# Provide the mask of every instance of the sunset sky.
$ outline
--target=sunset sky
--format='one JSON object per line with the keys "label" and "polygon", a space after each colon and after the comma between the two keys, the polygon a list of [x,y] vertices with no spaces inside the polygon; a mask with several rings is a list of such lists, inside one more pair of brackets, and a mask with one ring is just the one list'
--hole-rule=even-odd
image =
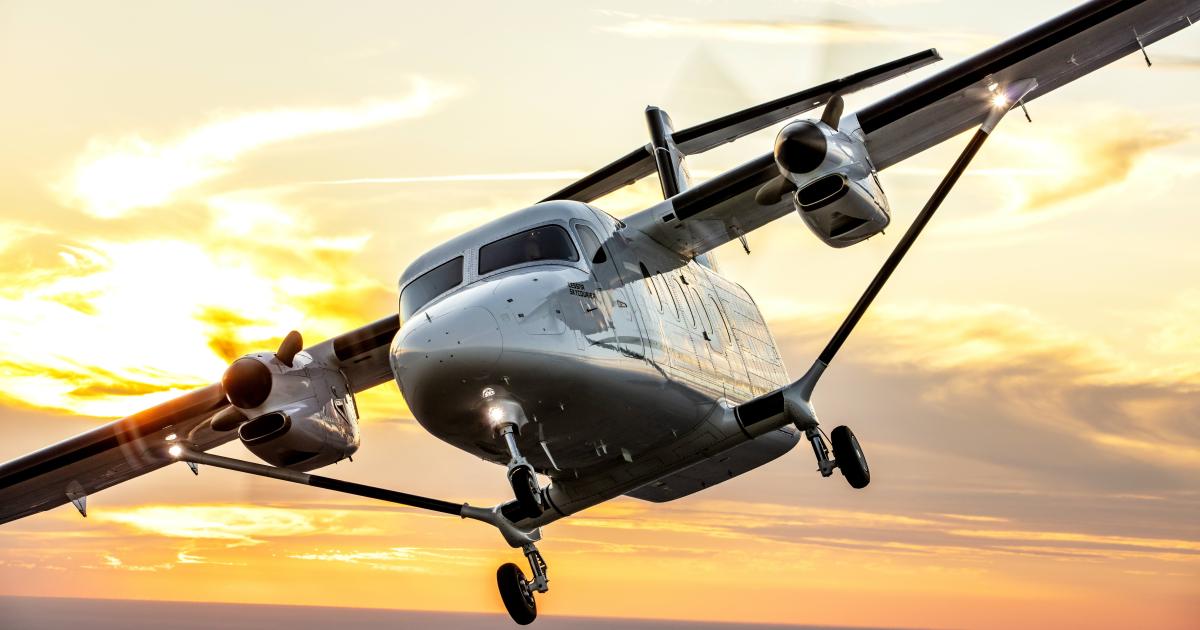
{"label": "sunset sky", "polygon": [[[1070,8],[1072,1],[955,2],[928,0],[718,2],[702,1],[584,3],[0,2],[0,390],[0,461],[9,459],[217,380],[228,361],[245,352],[272,348],[293,327],[312,343],[394,312],[400,270],[433,243],[522,207],[646,142],[643,107],[659,104],[683,127],[931,46],[948,61],[847,99],[847,112]],[[921,627],[1198,627],[1200,621],[1200,32],[1195,27],[1151,47],[1152,69],[1133,56],[1031,104],[1032,125],[1017,114],[1005,120],[827,373],[814,400],[826,425],[852,425],[872,462],[873,484],[856,493],[838,477],[822,481],[806,448],[708,491],[665,505],[619,499],[544,529],[553,589],[538,601],[543,614]],[[205,467],[196,478],[181,464],[92,496],[86,522],[69,506],[0,527],[0,594],[331,605],[501,613],[493,569],[521,557],[488,527]],[[724,273],[747,288],[763,308],[794,378],[810,363],[966,140],[961,137],[880,174],[895,216],[888,234],[847,250],[828,249],[791,216],[749,235],[750,257],[736,243],[716,251]],[[507,499],[504,471],[431,438],[412,420],[394,384],[360,395],[364,444],[354,461],[322,471],[333,476],[481,505]],[[691,170],[701,180],[771,149],[774,129],[692,159]],[[620,217],[653,203],[658,183],[649,179],[597,203]],[[217,452],[248,458],[236,442]]]}

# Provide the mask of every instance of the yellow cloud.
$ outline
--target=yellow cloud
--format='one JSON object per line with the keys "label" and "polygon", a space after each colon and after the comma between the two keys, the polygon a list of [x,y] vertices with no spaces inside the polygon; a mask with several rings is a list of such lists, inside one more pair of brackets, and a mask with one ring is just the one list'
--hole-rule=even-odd
{"label": "yellow cloud", "polygon": [[170,142],[151,142],[137,134],[113,140],[94,139],[57,188],[65,201],[101,218],[115,218],[139,208],[159,206],[171,201],[178,192],[226,173],[233,162],[244,153],[271,144],[312,135],[356,129],[388,123],[425,114],[436,103],[450,94],[449,88],[414,78],[412,94],[400,99],[372,102],[357,107],[298,110],[277,110],[247,113],[215,120],[201,126]]}
{"label": "yellow cloud", "polygon": [[292,554],[287,557],[293,559],[358,565],[373,569],[411,573],[430,573],[439,565],[474,566],[477,562],[478,550],[465,549],[443,550],[409,547],[394,547],[386,550],[360,550],[356,551],[328,550],[310,553]]}
{"label": "yellow cloud", "polygon": [[116,523],[132,527],[140,531],[175,538],[226,540],[241,544],[257,544],[264,538],[282,537],[335,532],[341,529],[340,522],[348,512],[329,510],[295,510],[271,507],[238,505],[150,505],[124,509],[112,507],[95,515],[99,521]]}
{"label": "yellow cloud", "polygon": [[[1053,176],[1029,179],[1023,191],[1022,211],[1031,211],[1047,208],[1095,191],[1124,182],[1143,158],[1154,150],[1184,141],[1190,136],[1188,131],[1175,128],[1167,129],[1128,113],[1117,116],[1113,115],[1085,117],[1072,123],[1068,128],[1024,136],[1019,141],[1022,153],[1046,164]],[[1076,133],[1080,127],[1088,129],[1088,133]]]}
{"label": "yellow cloud", "polygon": [[1200,541],[1090,534],[1075,532],[1016,530],[967,530],[959,529],[946,532],[952,535],[973,538],[1064,543],[1075,543],[1132,548],[1188,552],[1200,552]]}
{"label": "yellow cloud", "polygon": [[630,37],[653,38],[684,38],[705,41],[719,40],[774,45],[789,44],[812,45],[843,44],[912,44],[927,45],[931,41],[937,41],[943,48],[964,49],[975,49],[994,43],[994,38],[972,33],[945,31],[929,31],[888,27],[859,21],[835,19],[819,19],[796,21],[738,20],[706,20],[605,11],[604,14],[625,20],[619,24],[601,27],[602,30]]}

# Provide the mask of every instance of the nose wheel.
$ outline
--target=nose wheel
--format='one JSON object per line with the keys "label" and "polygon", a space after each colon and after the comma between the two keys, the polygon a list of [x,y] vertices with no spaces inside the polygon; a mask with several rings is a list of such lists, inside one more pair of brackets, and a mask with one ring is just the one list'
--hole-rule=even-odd
{"label": "nose wheel", "polygon": [[810,441],[818,463],[819,470],[824,477],[831,476],[835,469],[840,470],[847,481],[854,489],[866,488],[870,481],[870,472],[865,456],[854,433],[847,426],[837,426],[829,435],[833,453],[832,460],[823,435],[815,426],[806,429],[806,436]]}
{"label": "nose wheel", "polygon": [[497,569],[497,582],[502,601],[514,622],[520,625],[528,625],[536,619],[537,611],[535,593],[544,593],[548,591],[547,565],[535,545],[531,543],[524,546],[523,550],[530,565],[533,576],[533,580],[527,580],[522,570],[515,563],[505,563]]}

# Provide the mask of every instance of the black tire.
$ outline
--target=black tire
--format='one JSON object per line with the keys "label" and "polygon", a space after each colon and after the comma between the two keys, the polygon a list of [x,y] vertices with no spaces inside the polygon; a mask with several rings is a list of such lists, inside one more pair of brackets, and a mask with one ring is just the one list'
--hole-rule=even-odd
{"label": "black tire", "polygon": [[497,571],[497,583],[502,600],[507,610],[514,622],[520,625],[528,625],[536,619],[537,611],[533,592],[529,588],[522,571],[516,564],[507,563],[500,566]]}
{"label": "black tire", "polygon": [[535,518],[542,515],[543,510],[538,485],[533,470],[528,467],[522,466],[512,470],[509,476],[510,483],[523,516],[527,518]]}
{"label": "black tire", "polygon": [[838,426],[831,432],[830,437],[835,462],[848,482],[853,488],[860,489],[866,487],[870,481],[870,472],[865,456],[854,433],[847,426]]}

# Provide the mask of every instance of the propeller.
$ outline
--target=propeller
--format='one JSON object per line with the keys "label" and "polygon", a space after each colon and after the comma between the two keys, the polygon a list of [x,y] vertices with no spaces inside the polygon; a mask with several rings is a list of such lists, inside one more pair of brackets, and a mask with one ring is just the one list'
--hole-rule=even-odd
{"label": "propeller", "polygon": [[253,409],[265,402],[271,392],[273,378],[269,367],[254,357],[243,357],[234,361],[226,370],[221,379],[221,385],[230,404],[241,409]]}
{"label": "propeller", "polygon": [[[774,154],[776,161],[786,172],[797,174],[809,173],[817,168],[824,162],[828,149],[828,141],[820,125],[809,121],[797,121],[788,125],[781,130],[776,140]],[[835,94],[827,103],[822,115],[821,123],[836,131],[844,108],[844,100]]]}
{"label": "propeller", "polygon": [[236,429],[249,419],[241,410],[233,406],[228,406],[213,415],[210,421],[210,427],[213,431],[224,432]]}
{"label": "propeller", "polygon": [[821,165],[827,153],[828,145],[825,135],[819,126],[809,121],[798,121],[787,125],[779,134],[776,140],[774,151],[774,157],[779,166],[789,173],[801,174],[811,172]]}
{"label": "propeller", "polygon": [[782,176],[778,176],[762,186],[755,194],[755,202],[760,205],[767,206],[774,205],[782,201],[785,196],[796,190],[796,186],[793,182]]}
{"label": "propeller", "polygon": [[[272,372],[266,364],[254,357],[248,356],[235,360],[226,370],[221,379],[222,388],[229,403],[238,409],[252,409],[260,406],[266,401],[271,392],[273,381]],[[288,367],[293,367],[295,357],[303,348],[303,340],[300,333],[293,330],[286,335],[274,356],[277,361]],[[225,426],[235,422],[232,418],[214,416],[213,421]]]}
{"label": "propeller", "polygon": [[293,367],[293,362],[295,355],[303,349],[303,340],[301,335],[298,331],[292,330],[284,338],[279,348],[275,354],[275,358],[288,367]]}

